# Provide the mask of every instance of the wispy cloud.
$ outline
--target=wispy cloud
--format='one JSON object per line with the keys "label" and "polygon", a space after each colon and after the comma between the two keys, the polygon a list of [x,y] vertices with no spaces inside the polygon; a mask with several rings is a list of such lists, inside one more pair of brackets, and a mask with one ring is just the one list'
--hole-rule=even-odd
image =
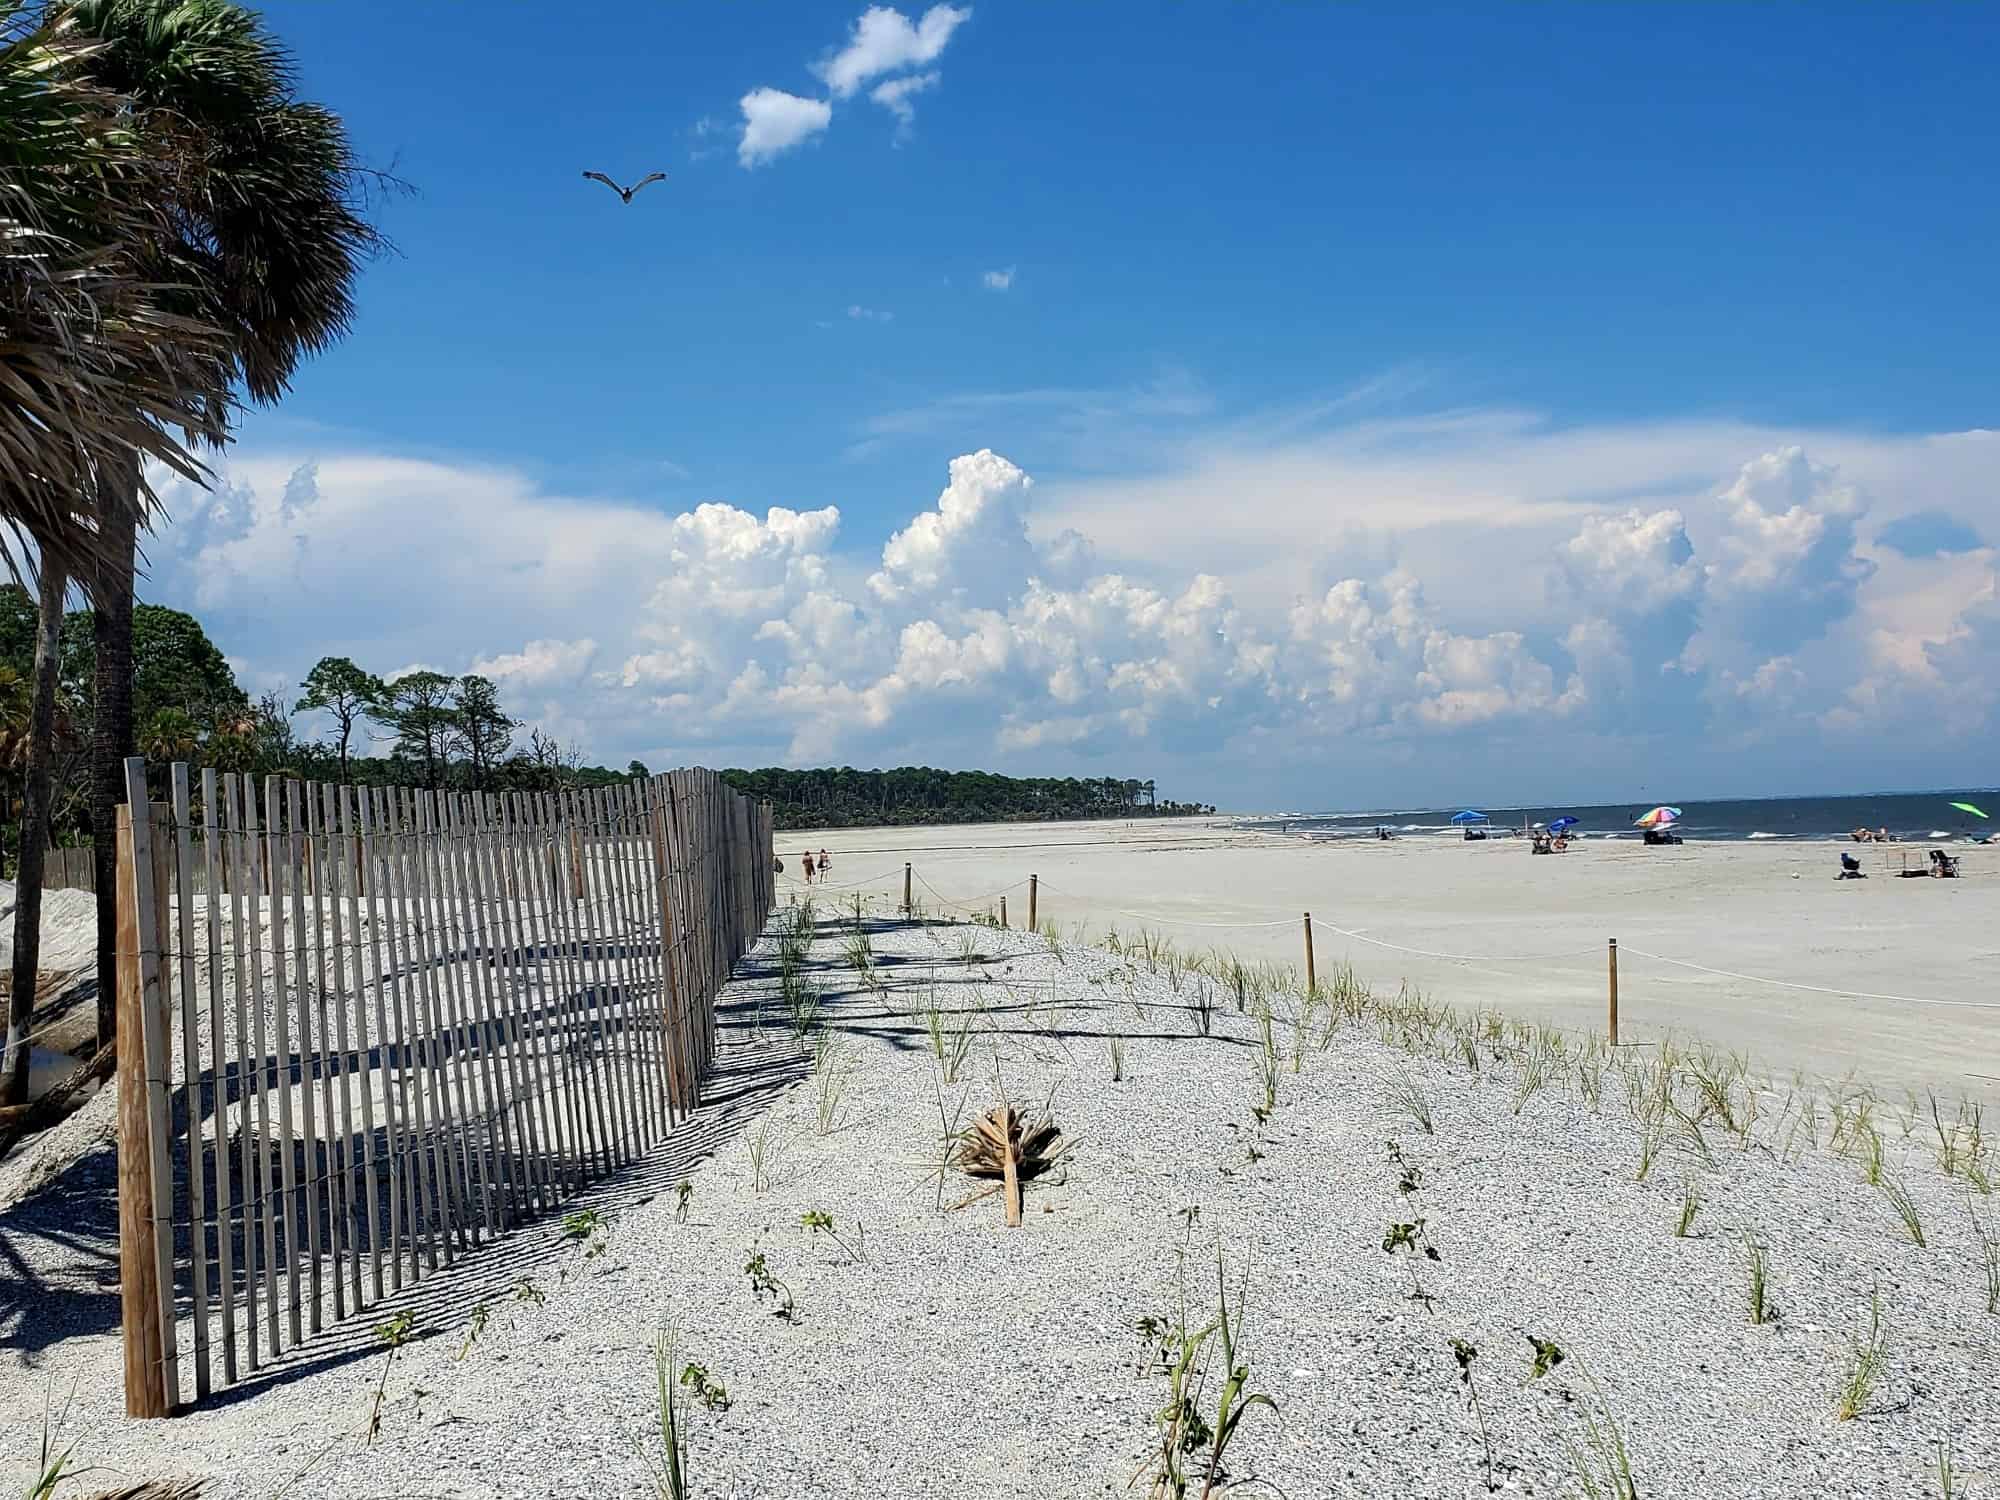
{"label": "wispy cloud", "polygon": [[1015,278],[1016,268],[1011,265],[1003,269],[986,270],[982,277],[982,285],[989,290],[1004,292],[1010,289]]}
{"label": "wispy cloud", "polygon": [[899,138],[914,124],[915,112],[910,100],[915,95],[930,89],[938,84],[941,75],[934,70],[891,80],[881,84],[871,91],[870,98],[891,112],[900,121]]}
{"label": "wispy cloud", "polygon": [[846,318],[857,321],[889,322],[895,317],[893,311],[872,308],[854,303],[846,309]]}

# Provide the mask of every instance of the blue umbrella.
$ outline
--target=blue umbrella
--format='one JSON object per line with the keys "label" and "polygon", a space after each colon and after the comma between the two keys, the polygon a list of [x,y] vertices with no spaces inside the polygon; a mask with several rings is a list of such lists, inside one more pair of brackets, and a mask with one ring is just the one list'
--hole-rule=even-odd
{"label": "blue umbrella", "polygon": [[1488,817],[1483,813],[1471,810],[1457,812],[1451,817],[1450,822],[1455,825],[1462,825],[1489,821]]}
{"label": "blue umbrella", "polygon": [[1579,819],[1573,816],[1566,815],[1552,821],[1548,826],[1551,832],[1561,832],[1577,825]]}

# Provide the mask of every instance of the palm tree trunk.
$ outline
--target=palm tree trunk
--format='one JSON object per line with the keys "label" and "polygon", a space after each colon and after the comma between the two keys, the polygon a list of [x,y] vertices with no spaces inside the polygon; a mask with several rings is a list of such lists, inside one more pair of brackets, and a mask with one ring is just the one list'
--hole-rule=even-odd
{"label": "palm tree trunk", "polygon": [[0,1063],[0,1104],[21,1105],[27,1098],[30,1048],[27,1041],[38,987],[41,912],[54,754],[55,702],[61,655],[60,642],[67,578],[62,568],[42,560],[27,761],[19,841],[12,979],[4,1061]]}
{"label": "palm tree trunk", "polygon": [[91,760],[91,823],[93,831],[97,920],[97,1040],[100,1048],[112,1043],[116,1026],[116,844],[117,808],[125,802],[124,759],[134,752],[132,611],[135,570],[137,471],[112,481],[131,486],[122,503],[100,505],[99,521],[123,566],[110,564],[94,592],[95,662],[95,708]]}

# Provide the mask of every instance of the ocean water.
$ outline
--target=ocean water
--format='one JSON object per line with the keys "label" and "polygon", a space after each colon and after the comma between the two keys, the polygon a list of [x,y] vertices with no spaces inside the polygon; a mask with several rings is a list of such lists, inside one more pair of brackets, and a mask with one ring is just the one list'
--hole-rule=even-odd
{"label": "ocean water", "polygon": [[[1675,830],[1689,840],[1846,840],[1855,828],[1883,829],[1898,841],[1942,843],[2000,833],[2000,789],[1981,789],[1843,796],[1672,802],[1683,811]],[[1380,826],[1399,836],[1459,835],[1450,818],[1460,807],[1361,810],[1298,815],[1274,814],[1244,820],[1245,827],[1324,839],[1370,838]],[[1657,804],[1643,801],[1598,805],[1476,806],[1490,817],[1493,832],[1572,815],[1580,820],[1572,836],[1640,838],[1633,821]],[[1950,807],[1955,800],[1972,803],[1993,816],[1986,822]]]}

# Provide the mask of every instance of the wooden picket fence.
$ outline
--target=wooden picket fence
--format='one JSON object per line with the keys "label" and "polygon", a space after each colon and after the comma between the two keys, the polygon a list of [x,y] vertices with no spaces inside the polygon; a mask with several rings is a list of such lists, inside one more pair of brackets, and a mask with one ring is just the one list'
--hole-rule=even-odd
{"label": "wooden picket fence", "polygon": [[768,917],[774,894],[770,809],[730,790],[709,770],[681,770],[603,789],[483,795],[307,784],[171,768],[171,802],[148,803],[144,761],[132,760],[118,832],[119,1189],[127,1412],[156,1417],[250,1375],[336,1321],[372,1308],[530,1219],[553,1212],[657,1143],[695,1110],[713,1054],[715,996]]}

